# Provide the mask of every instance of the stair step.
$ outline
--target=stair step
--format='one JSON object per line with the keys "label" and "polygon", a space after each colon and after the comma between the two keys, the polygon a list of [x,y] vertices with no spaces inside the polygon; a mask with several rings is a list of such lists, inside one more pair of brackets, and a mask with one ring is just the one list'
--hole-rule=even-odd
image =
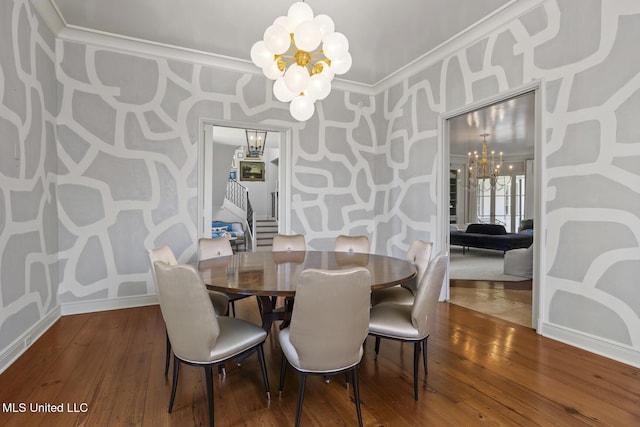
{"label": "stair step", "polygon": [[272,250],[273,242],[273,237],[278,234],[278,223],[274,220],[267,220],[263,219],[261,220],[256,220],[255,228],[256,240],[256,250],[267,251]]}
{"label": "stair step", "polygon": [[278,230],[277,227],[275,228],[256,228],[256,234],[265,233],[273,233],[277,234]]}

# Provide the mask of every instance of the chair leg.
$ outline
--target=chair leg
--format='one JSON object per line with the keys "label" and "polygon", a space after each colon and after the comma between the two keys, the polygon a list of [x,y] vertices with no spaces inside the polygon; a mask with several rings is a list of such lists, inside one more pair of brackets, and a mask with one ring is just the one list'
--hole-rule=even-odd
{"label": "chair leg", "polygon": [[421,345],[421,341],[416,341],[414,344],[414,358],[413,362],[414,396],[414,400],[418,401],[418,372],[419,356]]}
{"label": "chair leg", "polygon": [[260,344],[257,349],[263,378],[268,399],[270,400],[271,397],[270,392],[270,387],[268,378],[267,373],[266,366],[263,349],[263,345],[261,344]]}
{"label": "chair leg", "polygon": [[297,404],[296,417],[295,427],[299,427],[301,419],[302,406],[304,397],[304,391],[306,380],[306,374],[302,372],[299,372],[300,377],[299,378],[299,384]]}
{"label": "chair leg", "polygon": [[205,371],[207,392],[207,396],[209,415],[209,423],[210,427],[214,427],[214,407],[213,392],[212,369],[212,364],[204,366]]}
{"label": "chair leg", "polygon": [[287,364],[287,360],[283,352],[282,356],[281,369],[280,375],[279,394],[281,395],[283,391],[285,375]]}
{"label": "chair leg", "polygon": [[359,365],[356,365],[353,369],[353,379],[354,397],[359,427],[363,426],[361,410],[360,404],[359,387],[358,371]]}
{"label": "chair leg", "polygon": [[424,370],[425,376],[428,375],[427,361],[427,351],[428,337],[427,337],[423,340],[422,344],[423,348],[423,360]]}
{"label": "chair leg", "polygon": [[376,360],[379,352],[379,351],[381,339],[379,336],[376,336],[375,339],[375,358]]}
{"label": "chair leg", "polygon": [[174,364],[173,379],[171,394],[168,412],[171,413],[175,398],[179,373],[179,368],[180,362],[176,356],[174,354],[174,358],[173,362]]}
{"label": "chair leg", "polygon": [[169,366],[170,362],[171,344],[166,330],[165,328],[166,341],[166,345],[165,366],[165,370],[164,374],[166,378],[168,375]]}

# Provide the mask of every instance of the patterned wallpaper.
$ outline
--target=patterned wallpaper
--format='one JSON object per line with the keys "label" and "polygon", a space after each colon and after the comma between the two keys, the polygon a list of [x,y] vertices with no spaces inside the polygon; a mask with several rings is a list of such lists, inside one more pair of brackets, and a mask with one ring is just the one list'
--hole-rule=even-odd
{"label": "patterned wallpaper", "polygon": [[57,84],[55,76],[55,40],[51,33],[30,7],[27,1],[1,1],[0,6],[0,370],[20,352],[25,331],[29,330],[33,340],[49,325],[39,325],[44,320],[49,324],[59,316],[58,290],[57,193],[55,183],[57,166],[55,129],[56,119],[59,111],[56,96]]}
{"label": "patterned wallpaper", "polygon": [[[0,351],[5,353],[57,304],[80,304],[84,301],[106,301],[153,294],[146,249],[168,243],[182,262],[194,259],[196,238],[198,129],[201,118],[292,127],[292,232],[307,234],[310,248],[327,249],[339,233],[368,234],[375,252],[402,256],[412,239],[435,240],[437,212],[437,123],[439,115],[543,78],[545,136],[542,181],[545,217],[541,315],[545,324],[594,341],[592,351],[608,344],[636,356],[640,349],[640,289],[630,280],[640,273],[638,224],[640,131],[636,112],[640,110],[640,52],[635,45],[640,37],[640,2],[628,1],[570,0],[548,1],[461,50],[373,96],[335,90],[321,105],[313,118],[304,125],[291,122],[286,107],[272,99],[264,77],[84,43],[53,39],[24,0],[1,3],[1,83],[0,127],[4,136],[0,161],[0,228],[2,272],[0,276]],[[13,160],[13,142],[21,148],[20,160]]]}
{"label": "patterned wallpaper", "polygon": [[[640,349],[640,287],[633,281],[640,273],[640,177],[640,122],[640,50],[636,46],[640,36],[640,3],[629,1],[603,2],[599,0],[548,1],[506,26],[385,91],[384,116],[390,117],[386,140],[379,141],[381,149],[386,149],[387,164],[399,178],[404,171],[394,160],[407,154],[414,139],[421,139],[422,160],[435,158],[436,115],[488,98],[538,79],[545,79],[543,185],[545,221],[541,316],[549,335],[574,334],[575,341],[602,352],[601,343],[611,344],[627,361],[638,360],[637,353]],[[394,216],[390,205],[378,212],[378,240],[384,223],[379,217],[391,218],[396,232],[402,233],[402,227],[414,224],[411,207],[402,206]],[[435,215],[433,193],[424,188],[419,194],[429,195],[426,209]],[[434,180],[433,168],[426,167],[427,176],[410,175],[412,179]],[[420,203],[421,196],[414,194],[409,198],[400,197],[398,203]],[[406,182],[393,189],[399,193],[411,190]]]}

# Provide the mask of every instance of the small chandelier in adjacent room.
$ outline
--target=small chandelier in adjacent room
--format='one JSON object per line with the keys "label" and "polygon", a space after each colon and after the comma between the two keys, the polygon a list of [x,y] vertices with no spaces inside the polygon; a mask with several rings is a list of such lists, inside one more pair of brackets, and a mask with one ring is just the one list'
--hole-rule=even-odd
{"label": "small chandelier in adjacent room", "polygon": [[247,155],[248,158],[261,158],[263,154],[266,142],[267,132],[262,130],[246,130],[247,150],[248,148]]}
{"label": "small chandelier in adjacent room", "polygon": [[[467,162],[467,168],[469,175],[469,183],[471,188],[476,188],[484,180],[488,180],[490,186],[495,188],[497,184],[497,178],[500,174],[501,168],[503,161],[503,154],[501,151],[496,158],[495,150],[491,152],[489,156],[486,138],[491,134],[484,133],[480,135],[483,139],[482,146],[480,155],[477,151],[468,153]],[[513,166],[509,166],[510,172]]]}
{"label": "small chandelier in adjacent room", "polygon": [[256,42],[251,49],[251,58],[254,64],[261,68],[266,77],[274,81],[273,94],[279,101],[290,102],[289,111],[296,120],[305,121],[312,117],[315,111],[315,101],[325,99],[331,91],[331,82],[335,74],[347,73],[352,64],[348,41],[343,34],[335,31],[334,23],[329,16],[322,14],[314,17],[311,7],[302,2],[296,2],[289,8],[287,16],[279,16],[264,33],[263,40]]}

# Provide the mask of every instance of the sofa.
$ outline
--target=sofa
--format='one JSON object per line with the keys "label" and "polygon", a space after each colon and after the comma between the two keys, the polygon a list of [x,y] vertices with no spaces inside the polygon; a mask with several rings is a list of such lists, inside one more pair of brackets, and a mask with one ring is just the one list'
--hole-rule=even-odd
{"label": "sofa", "polygon": [[504,262],[503,271],[505,275],[518,276],[528,278],[533,278],[533,244],[531,246],[525,249],[515,249],[507,252],[504,256]]}
{"label": "sofa", "polygon": [[450,245],[455,246],[462,246],[464,254],[466,249],[473,247],[478,248],[498,250],[505,252],[514,249],[527,248],[533,244],[533,235],[528,233],[507,233],[505,227],[499,224],[490,224],[474,223],[467,226],[466,230],[450,230]]}
{"label": "sofa", "polygon": [[231,243],[235,250],[238,250],[241,245],[246,248],[245,234],[244,229],[242,223],[238,222],[234,222],[212,221],[211,230],[211,237],[214,238],[220,237],[225,235],[231,238]]}

